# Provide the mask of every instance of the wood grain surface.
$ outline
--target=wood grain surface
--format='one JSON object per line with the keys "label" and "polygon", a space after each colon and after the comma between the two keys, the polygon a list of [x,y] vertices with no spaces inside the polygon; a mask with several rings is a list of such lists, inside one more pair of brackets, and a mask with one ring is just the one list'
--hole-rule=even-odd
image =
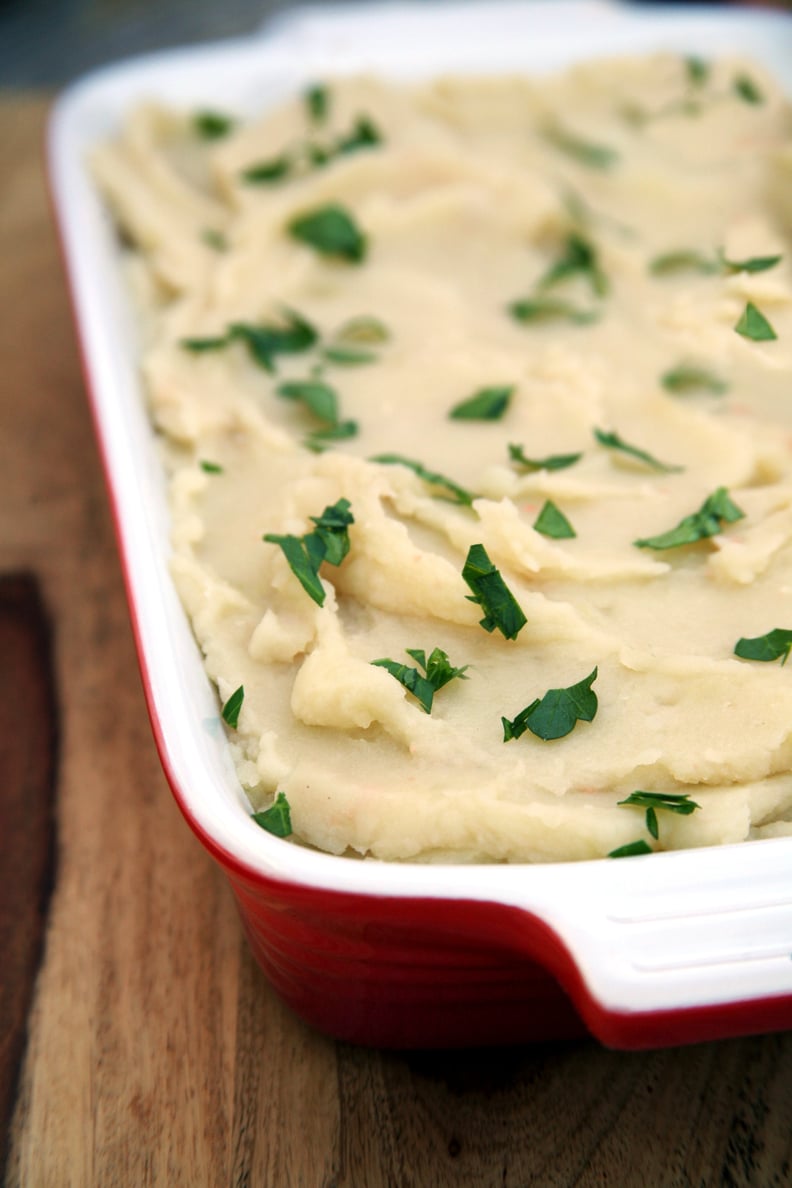
{"label": "wood grain surface", "polygon": [[[335,1043],[309,1030],[278,1001],[250,958],[226,884],[180,818],[159,768],[145,712],[108,511],[43,182],[40,150],[47,105],[42,98],[8,96],[0,104],[0,402],[0,574],[28,573],[38,582],[50,620],[60,742],[57,772],[37,771],[37,788],[50,782],[57,807],[57,867],[9,1141],[6,1182],[14,1188],[104,1188],[148,1185],[397,1188],[416,1186],[682,1186],[792,1185],[792,1033],[644,1054],[612,1054],[591,1042],[470,1052],[396,1054]],[[22,691],[41,677],[41,655],[8,644],[1,661]],[[40,846],[33,802],[29,817],[13,823],[17,847]],[[18,709],[47,735],[47,710],[20,692]],[[9,762],[0,798],[18,795],[22,769]],[[19,983],[6,951],[0,956],[3,993]],[[0,897],[12,893],[8,867],[0,872]],[[3,746],[22,745],[12,722]],[[32,927],[20,909],[18,928]]]}

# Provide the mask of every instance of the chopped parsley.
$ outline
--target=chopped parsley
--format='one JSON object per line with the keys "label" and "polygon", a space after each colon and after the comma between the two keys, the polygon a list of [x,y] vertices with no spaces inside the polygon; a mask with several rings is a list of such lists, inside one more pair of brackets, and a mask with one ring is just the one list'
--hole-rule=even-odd
{"label": "chopped parsley", "polygon": [[608,854],[608,858],[624,858],[649,854],[654,853],[651,847],[645,840],[641,839],[616,848]]}
{"label": "chopped parsley", "polygon": [[750,76],[744,73],[736,76],[733,81],[733,88],[738,97],[750,105],[760,105],[764,103],[765,99],[764,95]]}
{"label": "chopped parsley", "polygon": [[289,804],[285,793],[278,792],[274,802],[269,808],[252,814],[253,821],[268,832],[279,838],[285,838],[291,835],[292,829]]}
{"label": "chopped parsley", "polygon": [[711,69],[709,62],[697,55],[688,55],[683,60],[685,69],[689,83],[695,87],[700,87],[706,84],[709,78]]}
{"label": "chopped parsley", "polygon": [[533,472],[540,470],[554,471],[564,469],[577,463],[584,454],[580,453],[550,455],[543,458],[535,459],[526,457],[522,445],[509,443],[508,448],[511,462],[522,471]]}
{"label": "chopped parsley", "polygon": [[336,566],[340,565],[348,553],[350,546],[348,528],[354,521],[348,500],[341,498],[333,505],[327,506],[320,517],[310,517],[316,528],[302,537],[291,535],[265,534],[263,540],[280,546],[292,571],[311,598],[321,607],[325,600],[325,591],[319,576],[319,568],[324,561]]}
{"label": "chopped parsley", "polygon": [[199,463],[201,470],[206,473],[215,475],[223,473],[223,467],[219,464],[206,459],[201,459]]}
{"label": "chopped parsley", "polygon": [[290,221],[287,228],[291,236],[311,247],[321,255],[342,259],[358,264],[364,260],[367,252],[367,240],[365,234],[360,230],[352,216],[341,205],[329,204],[300,215]]}
{"label": "chopped parsley", "polygon": [[380,345],[388,341],[390,337],[390,332],[388,328],[381,320],[369,315],[360,315],[344,323],[335,334],[335,342],[351,345]]}
{"label": "chopped parsley", "polygon": [[449,413],[450,419],[488,421],[500,420],[506,411],[514,391],[514,387],[499,386],[481,389],[465,400],[454,406]]}
{"label": "chopped parsley", "polygon": [[595,428],[593,432],[598,443],[608,449],[618,451],[641,462],[656,471],[664,473],[680,472],[683,468],[679,466],[666,464],[656,459],[653,455],[642,449],[627,443],[615,432],[608,432]]}
{"label": "chopped parsley", "polygon": [[551,500],[547,500],[543,506],[533,526],[534,530],[549,538],[556,539],[570,539],[576,537],[576,533],[568,519]]}
{"label": "chopped parsley", "polygon": [[741,638],[735,646],[734,653],[740,658],[766,662],[771,662],[780,658],[783,666],[787,661],[792,645],[792,630],[776,628],[759,637],[747,638]]}
{"label": "chopped parsley", "polygon": [[377,147],[383,143],[382,134],[367,116],[359,116],[350,131],[340,136],[332,142],[324,145],[309,141],[304,142],[271,158],[256,162],[242,170],[240,176],[244,182],[254,185],[264,185],[275,184],[306,172],[311,169],[321,169],[337,158],[365,149]]}
{"label": "chopped parsley", "polygon": [[319,419],[333,425],[338,424],[338,401],[337,394],[333,388],[319,380],[296,380],[282,383],[277,387],[276,391],[279,396],[300,402]]}
{"label": "chopped parsley", "polygon": [[760,273],[772,269],[782,261],[782,255],[752,257],[737,261],[731,261],[721,254],[721,261],[723,269],[730,274],[745,272],[752,274]]}
{"label": "chopped parsley", "polygon": [[322,356],[326,362],[344,366],[354,366],[376,362],[379,358],[374,352],[353,347],[330,344],[323,349]]}
{"label": "chopped parsley", "polygon": [[416,697],[425,712],[431,713],[434,693],[455,678],[466,679],[465,672],[469,666],[455,667],[450,664],[447,654],[441,648],[434,648],[427,661],[425,652],[420,649],[405,649],[423,670],[423,674],[416,668],[385,658],[370,662],[375,666],[383,667],[411,693]]}
{"label": "chopped parsley", "polygon": [[210,141],[221,139],[227,136],[234,127],[234,119],[221,112],[207,110],[198,112],[193,116],[193,127],[197,135],[202,139]]}
{"label": "chopped parsley", "polygon": [[275,371],[275,357],[280,354],[300,353],[311,349],[319,338],[315,328],[297,313],[290,310],[284,310],[284,325],[233,323],[224,335],[202,338],[188,338],[180,340],[182,347],[194,353],[201,353],[222,349],[237,341],[243,342],[247,347],[254,361],[266,371],[271,372]]}
{"label": "chopped parsley", "polygon": [[303,96],[308,116],[313,123],[320,124],[325,122],[329,114],[330,96],[328,89],[324,84],[314,84],[306,89]]}
{"label": "chopped parsley", "polygon": [[550,296],[539,295],[516,300],[509,305],[508,311],[514,319],[523,323],[540,323],[550,321],[565,321],[571,324],[582,325],[590,324],[599,320],[599,313],[595,310],[583,309],[566,300]]}
{"label": "chopped parsley", "polygon": [[237,729],[239,716],[244,699],[244,686],[239,686],[229,697],[222,706],[221,715],[223,719],[231,728]]}
{"label": "chopped parsley", "polygon": [[548,741],[565,737],[573,730],[578,721],[592,722],[597,712],[599,700],[591,687],[599,672],[596,667],[587,677],[569,688],[551,689],[541,698],[536,699],[511,721],[502,716],[504,742],[519,738],[527,730],[543,740]]}
{"label": "chopped parsley", "polygon": [[734,328],[737,333],[746,338],[753,341],[771,341],[777,339],[777,334],[768,320],[753,303],[748,302],[743,313]]}
{"label": "chopped parsley", "polygon": [[553,146],[578,163],[590,169],[604,171],[611,169],[619,160],[619,153],[611,147],[600,143],[589,141],[565,128],[558,123],[553,123],[544,128],[544,137]]}
{"label": "chopped parsley", "polygon": [[465,597],[483,608],[484,617],[479,624],[490,633],[497,628],[506,639],[514,640],[528,620],[497,569],[491,561],[483,545],[479,543],[470,546],[462,572],[462,578],[474,593]]}
{"label": "chopped parsley", "polygon": [[691,271],[705,275],[713,274],[720,271],[721,265],[717,259],[695,250],[689,249],[679,249],[666,252],[653,258],[649,263],[649,270],[652,275],[661,276]]}
{"label": "chopped parsley", "polygon": [[475,496],[449,478],[437,472],[430,470],[421,463],[398,454],[385,453],[372,457],[370,461],[385,465],[401,465],[411,470],[428,485],[440,488],[444,493],[444,497],[465,506],[471,506]]}
{"label": "chopped parsley", "polygon": [[357,436],[359,429],[358,423],[352,420],[348,420],[314,430],[304,439],[303,444],[306,448],[316,453],[323,452],[329,444],[338,441],[351,439]]}
{"label": "chopped parsley", "polygon": [[618,802],[619,805],[639,807],[646,809],[645,819],[647,830],[655,840],[659,840],[659,829],[657,817],[657,811],[667,811],[682,815],[689,815],[702,806],[690,799],[690,794],[682,793],[668,793],[652,792],[637,790],[632,793],[625,799]]}
{"label": "chopped parsley", "polygon": [[609,282],[600,265],[597,252],[593,245],[581,235],[573,232],[567,237],[562,254],[539,281],[539,289],[550,288],[571,278],[582,277],[588,281],[594,294],[599,297],[605,296],[609,289]]}
{"label": "chopped parsley", "polygon": [[289,176],[293,169],[294,159],[290,154],[285,152],[277,156],[260,161],[244,169],[240,175],[243,181],[253,185],[274,183],[280,181]]}
{"label": "chopped parsley", "polygon": [[706,499],[699,511],[686,517],[674,528],[665,533],[653,537],[635,541],[636,547],[664,550],[690,544],[716,535],[721,532],[724,523],[732,523],[744,518],[745,513],[733,503],[726,488],[720,487]]}
{"label": "chopped parsley", "polygon": [[699,366],[687,364],[681,364],[661,374],[660,382],[665,389],[676,394],[684,394],[697,391],[702,391],[715,395],[721,395],[728,391],[729,385],[715,373]]}
{"label": "chopped parsley", "polygon": [[224,252],[228,250],[228,243],[224,233],[218,230],[209,228],[202,231],[200,237],[202,242],[213,250],[219,252]]}

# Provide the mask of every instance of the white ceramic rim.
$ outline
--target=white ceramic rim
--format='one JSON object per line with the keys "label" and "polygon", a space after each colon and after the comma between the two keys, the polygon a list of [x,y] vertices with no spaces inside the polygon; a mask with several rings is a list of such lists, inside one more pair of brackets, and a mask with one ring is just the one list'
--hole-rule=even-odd
{"label": "white ceramic rim", "polygon": [[544,920],[567,946],[593,999],[607,1012],[645,1012],[743,1002],[792,995],[792,838],[630,859],[533,866],[426,866],[350,860],[321,854],[271,838],[250,821],[218,715],[216,698],[168,575],[168,523],[163,476],[153,444],[138,377],[135,336],[117,263],[113,228],[85,165],[88,151],[116,128],[123,113],[140,100],[153,97],[178,106],[218,106],[250,115],[317,78],[365,70],[409,79],[438,73],[553,70],[578,59],[661,48],[710,55],[738,50],[762,60],[792,92],[792,20],[780,14],[655,6],[638,10],[605,0],[535,0],[531,3],[471,1],[304,8],[264,28],[258,37],[156,54],[103,69],[74,84],[58,99],[49,128],[48,166],[98,434],[105,462],[150,708],[165,769],[188,818],[234,862],[262,875],[307,887],[369,895],[488,901],[517,906]]}

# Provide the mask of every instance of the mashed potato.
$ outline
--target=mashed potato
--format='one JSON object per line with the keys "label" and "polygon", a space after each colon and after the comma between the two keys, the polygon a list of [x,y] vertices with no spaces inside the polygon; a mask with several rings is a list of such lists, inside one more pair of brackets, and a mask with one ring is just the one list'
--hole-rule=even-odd
{"label": "mashed potato", "polygon": [[95,159],[96,175],[128,242],[129,275],[140,306],[144,382],[169,471],[175,581],[223,704],[236,694],[228,728],[241,781],[255,809],[286,795],[295,839],[334,853],[420,861],[544,861],[600,857],[626,846],[641,850],[709,845],[792,831],[792,666],[783,667],[792,629],[792,222],[790,109],[774,82],[754,63],[658,57],[591,64],[551,79],[453,78],[411,87],[367,79],[331,80],[250,124],[219,114],[140,109]]}

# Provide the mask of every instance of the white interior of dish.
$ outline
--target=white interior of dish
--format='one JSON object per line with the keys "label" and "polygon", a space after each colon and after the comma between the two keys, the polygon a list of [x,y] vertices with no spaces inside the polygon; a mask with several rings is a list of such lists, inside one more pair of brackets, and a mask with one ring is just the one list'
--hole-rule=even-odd
{"label": "white interior of dish", "polygon": [[529,867],[393,865],[325,856],[272,838],[250,821],[218,715],[217,700],[168,574],[169,532],[164,480],[140,390],[134,329],[120,273],[113,225],[91,181],[85,160],[92,146],[115,131],[125,111],[147,97],[184,107],[212,105],[252,115],[318,77],[366,71],[404,78],[447,72],[550,71],[582,58],[664,49],[709,55],[737,51],[760,58],[792,92],[792,19],[767,13],[719,12],[701,7],[632,9],[604,0],[544,0],[400,5],[305,9],[280,20],[253,39],[150,56],[99,71],[71,87],[57,103],[50,130],[50,171],[97,425],[110,482],[136,630],[163,760],[186,811],[215,844],[253,870],[297,883],[368,894],[491,900],[523,907],[545,920],[568,945],[593,996],[608,1010],[653,1010],[792,994],[792,838],[631,859]]}

